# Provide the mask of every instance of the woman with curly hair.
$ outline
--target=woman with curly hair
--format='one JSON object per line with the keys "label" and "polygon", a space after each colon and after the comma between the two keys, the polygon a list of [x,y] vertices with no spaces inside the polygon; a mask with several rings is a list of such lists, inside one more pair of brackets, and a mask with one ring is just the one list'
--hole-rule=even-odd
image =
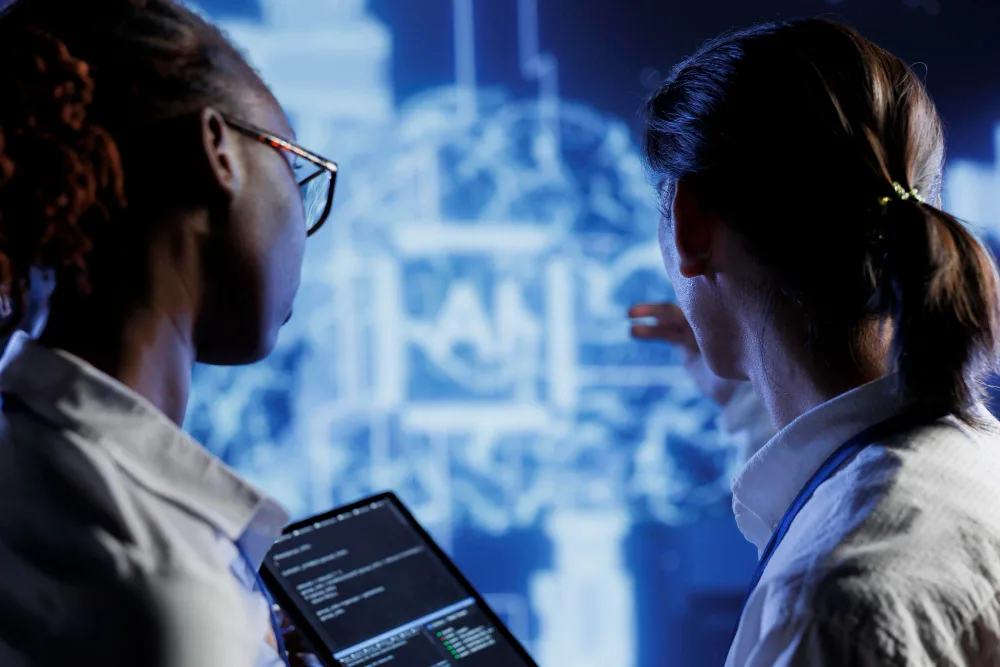
{"label": "woman with curly hair", "polygon": [[[247,364],[269,354],[298,289],[305,239],[325,221],[332,204],[336,165],[295,145],[288,119],[264,83],[218,30],[173,0],[18,0],[0,16],[0,321],[7,332],[30,324],[38,335],[13,334],[0,366],[0,508],[0,665],[94,664],[269,665],[285,662],[280,629],[255,573],[262,557],[288,518],[281,506],[235,474],[181,430],[193,364]],[[35,297],[52,294],[43,307]]]}

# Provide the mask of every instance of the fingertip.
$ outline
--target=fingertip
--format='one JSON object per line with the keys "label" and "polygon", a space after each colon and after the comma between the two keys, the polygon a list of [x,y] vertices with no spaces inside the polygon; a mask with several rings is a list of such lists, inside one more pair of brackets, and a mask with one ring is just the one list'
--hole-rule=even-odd
{"label": "fingertip", "polygon": [[650,315],[650,306],[647,304],[636,304],[631,307],[628,312],[628,317],[632,318],[643,317]]}
{"label": "fingertip", "polygon": [[683,320],[686,321],[683,313],[679,306],[675,304],[665,304],[661,309],[658,315],[661,320],[672,323]]}
{"label": "fingertip", "polygon": [[651,337],[652,333],[652,327],[644,325],[633,325],[631,328],[631,336],[638,338],[647,338]]}

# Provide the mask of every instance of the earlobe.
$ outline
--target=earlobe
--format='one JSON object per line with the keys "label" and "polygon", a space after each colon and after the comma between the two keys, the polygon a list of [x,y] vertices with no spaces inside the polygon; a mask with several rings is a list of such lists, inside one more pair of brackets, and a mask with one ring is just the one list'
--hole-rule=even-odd
{"label": "earlobe", "polygon": [[718,222],[717,216],[703,208],[689,185],[683,181],[679,181],[675,188],[672,211],[673,219],[673,233],[679,260],[678,270],[683,277],[692,278],[708,274]]}
{"label": "earlobe", "polygon": [[209,168],[216,187],[228,198],[233,198],[239,190],[242,182],[242,175],[233,131],[226,122],[224,116],[214,108],[208,107],[201,112],[201,126],[203,145]]}
{"label": "earlobe", "polygon": [[707,258],[703,259],[697,259],[689,261],[682,258],[682,260],[679,266],[679,271],[682,276],[686,278],[694,278],[699,276],[706,275],[708,263]]}

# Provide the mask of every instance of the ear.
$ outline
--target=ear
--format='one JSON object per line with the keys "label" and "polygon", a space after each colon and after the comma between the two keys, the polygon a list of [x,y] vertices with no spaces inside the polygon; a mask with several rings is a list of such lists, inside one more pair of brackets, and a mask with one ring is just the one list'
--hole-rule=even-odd
{"label": "ear", "polygon": [[200,113],[200,123],[203,147],[207,164],[217,190],[228,199],[236,198],[244,180],[244,176],[234,130],[227,124],[223,115],[214,108],[208,107]]}
{"label": "ear", "polygon": [[676,183],[672,209],[672,215],[674,240],[680,261],[679,270],[683,277],[691,278],[707,274],[716,244],[716,238],[721,228],[721,220],[718,215],[702,206],[689,184],[682,180]]}

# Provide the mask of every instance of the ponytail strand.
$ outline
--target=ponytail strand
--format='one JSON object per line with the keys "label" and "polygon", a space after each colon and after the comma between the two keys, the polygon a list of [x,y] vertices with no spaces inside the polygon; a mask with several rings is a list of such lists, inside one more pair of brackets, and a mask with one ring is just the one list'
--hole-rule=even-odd
{"label": "ponytail strand", "polygon": [[962,222],[937,208],[914,198],[906,201],[893,201],[887,214],[900,233],[889,232],[877,297],[877,310],[888,317],[894,326],[889,359],[898,373],[901,395],[915,402],[953,410],[962,415],[983,397],[983,378],[996,368],[998,333],[1000,329],[1000,283],[992,256]]}

